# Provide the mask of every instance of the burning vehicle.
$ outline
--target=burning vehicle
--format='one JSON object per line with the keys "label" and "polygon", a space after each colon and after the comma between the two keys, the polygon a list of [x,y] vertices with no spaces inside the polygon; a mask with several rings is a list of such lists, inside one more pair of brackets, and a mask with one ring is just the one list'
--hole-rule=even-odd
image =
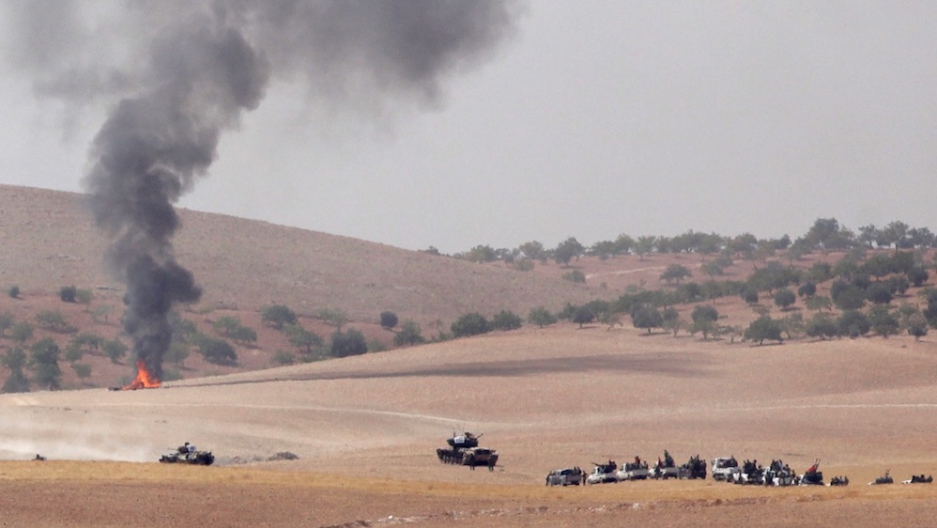
{"label": "burning vehicle", "polygon": [[137,374],[134,380],[122,387],[110,387],[109,391],[122,391],[143,389],[158,388],[162,386],[160,380],[148,368],[144,359],[139,359],[136,363]]}

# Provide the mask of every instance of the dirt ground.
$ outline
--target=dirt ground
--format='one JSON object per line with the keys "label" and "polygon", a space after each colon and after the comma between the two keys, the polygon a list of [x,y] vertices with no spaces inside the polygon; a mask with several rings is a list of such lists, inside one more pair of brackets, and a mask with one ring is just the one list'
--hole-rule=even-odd
{"label": "dirt ground", "polygon": [[[122,393],[97,390],[0,395],[0,526],[22,527],[181,526],[379,526],[399,524],[431,527],[457,523],[474,526],[604,525],[709,526],[716,524],[756,526],[847,523],[853,527],[932,526],[937,507],[935,485],[865,486],[888,469],[898,482],[919,473],[937,473],[935,343],[904,338],[843,340],[758,347],[642,333],[634,329],[565,328],[532,329],[305,365],[171,383],[167,388]],[[707,459],[729,455],[766,462],[779,457],[801,472],[818,458],[825,476],[848,475],[850,487],[763,488],[694,481],[630,482],[585,487],[547,488],[543,479],[550,469],[640,457],[653,460],[666,449],[681,463],[696,453]],[[453,432],[483,432],[482,444],[500,452],[499,466],[492,472],[440,464],[434,453]],[[217,464],[208,468],[155,464],[161,452],[186,440],[215,453]],[[296,461],[263,461],[266,457],[285,450],[300,456]],[[39,452],[49,461],[28,461]]]}

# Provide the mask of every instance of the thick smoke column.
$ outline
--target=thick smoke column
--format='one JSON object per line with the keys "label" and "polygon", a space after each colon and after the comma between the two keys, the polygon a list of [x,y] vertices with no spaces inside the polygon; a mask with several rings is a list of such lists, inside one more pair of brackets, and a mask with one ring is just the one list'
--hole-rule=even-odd
{"label": "thick smoke column", "polygon": [[211,18],[203,18],[173,29],[151,46],[155,85],[137,97],[121,100],[98,134],[92,149],[93,166],[86,179],[96,223],[114,239],[107,259],[127,283],[125,330],[132,338],[137,357],[145,361],[150,372],[161,379],[162,354],[168,349],[172,334],[168,316],[173,303],[198,301],[201,293],[191,274],[174,260],[170,239],[180,224],[172,205],[198,174],[204,174],[213,160],[221,131],[235,124],[241,111],[257,107],[268,77],[267,64],[236,30],[219,26]]}
{"label": "thick smoke column", "polygon": [[81,105],[99,100],[112,101],[113,109],[92,143],[90,168],[85,181],[96,222],[113,240],[106,260],[127,284],[125,329],[133,339],[135,352],[159,378],[163,354],[172,340],[168,314],[174,303],[197,301],[201,293],[191,273],[174,260],[171,240],[180,223],[172,205],[211,167],[222,131],[237,127],[242,112],[258,107],[271,76],[306,83],[311,103],[325,103],[377,112],[390,97],[435,103],[443,75],[466,69],[489,57],[495,45],[511,33],[518,10],[512,2],[489,0],[357,0],[333,1],[264,0],[123,2],[85,6],[87,13],[74,3],[36,0],[6,5],[12,25],[13,61],[19,69],[33,75],[37,94]]}

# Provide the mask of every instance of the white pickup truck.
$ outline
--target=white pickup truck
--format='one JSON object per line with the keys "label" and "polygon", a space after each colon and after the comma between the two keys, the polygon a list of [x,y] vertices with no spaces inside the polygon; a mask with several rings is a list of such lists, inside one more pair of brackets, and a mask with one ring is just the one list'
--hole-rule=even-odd
{"label": "white pickup truck", "polygon": [[729,457],[720,457],[712,459],[712,464],[711,475],[714,480],[729,481],[734,481],[736,476],[740,474],[740,470],[739,465],[734,456]]}

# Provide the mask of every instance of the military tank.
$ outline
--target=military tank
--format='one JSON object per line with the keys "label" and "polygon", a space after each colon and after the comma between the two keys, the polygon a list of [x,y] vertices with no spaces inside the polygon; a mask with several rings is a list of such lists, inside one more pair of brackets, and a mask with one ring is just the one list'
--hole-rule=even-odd
{"label": "military tank", "polygon": [[478,440],[483,434],[477,435],[465,431],[462,435],[454,435],[447,440],[448,448],[440,448],[436,450],[438,458],[443,463],[468,466],[473,470],[479,466],[486,466],[492,472],[497,463],[499,456],[495,450],[487,448],[479,447]]}
{"label": "military tank", "polygon": [[161,456],[159,460],[160,463],[173,463],[197,465],[201,465],[208,466],[213,464],[214,457],[211,451],[201,451],[195,450],[193,445],[191,450],[188,443],[173,450],[168,453]]}

